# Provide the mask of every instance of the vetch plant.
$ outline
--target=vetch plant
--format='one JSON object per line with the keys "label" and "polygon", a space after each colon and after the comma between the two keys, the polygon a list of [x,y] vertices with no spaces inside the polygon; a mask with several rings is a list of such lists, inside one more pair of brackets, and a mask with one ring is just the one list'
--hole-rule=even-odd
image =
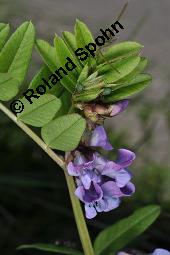
{"label": "vetch plant", "polygon": [[[7,39],[9,32],[9,25],[0,23],[0,100],[5,103],[0,103],[0,109],[33,140],[62,168],[66,178],[75,218],[82,246],[83,252],[55,245],[37,244],[21,246],[20,248],[33,248],[62,254],[87,255],[116,253],[122,249],[131,241],[143,232],[153,223],[160,213],[160,206],[152,205],[139,209],[130,216],[114,224],[100,233],[92,245],[81,206],[80,201],[84,204],[86,218],[91,219],[96,217],[98,213],[105,213],[118,207],[123,197],[130,196],[135,192],[135,185],[131,182],[132,176],[128,168],[135,159],[135,153],[125,148],[120,148],[117,152],[117,157],[113,162],[101,154],[103,150],[110,151],[114,150],[107,136],[104,126],[105,119],[114,117],[128,107],[130,97],[140,92],[151,83],[151,75],[143,73],[147,63],[147,59],[141,56],[142,45],[136,42],[122,42],[96,51],[96,54],[85,61],[81,61],[74,53],[75,49],[84,47],[90,43],[94,42],[93,36],[85,24],[77,19],[74,33],[64,31],[61,37],[55,35],[53,47],[46,41],[35,39],[34,25],[30,22],[25,22]],[[43,78],[48,79],[51,75],[51,82],[55,84],[52,89],[47,88],[45,92],[39,89],[38,93],[42,96],[32,99],[32,105],[23,97],[18,99],[24,106],[24,110],[15,116],[7,107],[9,101],[17,97],[26,76],[34,46],[41,57],[43,63],[41,68],[27,87],[35,91]],[[65,63],[67,57],[75,61],[78,68],[64,76],[62,80],[56,82],[53,72]],[[29,125],[41,128],[41,138],[30,129]],[[65,157],[61,156],[61,151],[65,153]],[[15,103],[15,110],[20,106]]]}

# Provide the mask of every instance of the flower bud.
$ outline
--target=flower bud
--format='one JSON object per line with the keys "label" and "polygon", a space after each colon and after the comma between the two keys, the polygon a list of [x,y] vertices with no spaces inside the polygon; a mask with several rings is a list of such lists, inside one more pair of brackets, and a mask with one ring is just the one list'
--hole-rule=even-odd
{"label": "flower bud", "polygon": [[127,108],[129,102],[130,101],[125,99],[117,102],[113,104],[105,104],[89,103],[79,103],[75,105],[79,109],[84,111],[84,114],[86,118],[92,120],[90,121],[94,122],[98,124],[101,124],[105,118],[115,116],[123,111]]}
{"label": "flower bud", "polygon": [[126,109],[129,103],[129,100],[127,99],[123,99],[125,100],[118,101],[117,103],[113,104],[109,107],[110,113],[110,117],[116,116],[117,115]]}

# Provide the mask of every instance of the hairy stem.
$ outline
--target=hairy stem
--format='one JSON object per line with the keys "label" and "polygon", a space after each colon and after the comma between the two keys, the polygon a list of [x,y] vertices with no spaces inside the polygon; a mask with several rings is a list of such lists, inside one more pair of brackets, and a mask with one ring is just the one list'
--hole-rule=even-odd
{"label": "hairy stem", "polygon": [[75,190],[75,185],[73,177],[72,177],[67,174],[64,159],[59,156],[43,142],[44,141],[32,131],[29,127],[19,120],[17,118],[12,112],[1,103],[0,104],[0,110],[3,112],[19,127],[36,143],[49,155],[49,157],[53,159],[64,171],[69,191],[71,201],[76,222],[80,238],[84,252],[85,255],[94,255],[94,253],[90,238],[86,224],[82,210],[81,206],[79,201],[74,194]]}

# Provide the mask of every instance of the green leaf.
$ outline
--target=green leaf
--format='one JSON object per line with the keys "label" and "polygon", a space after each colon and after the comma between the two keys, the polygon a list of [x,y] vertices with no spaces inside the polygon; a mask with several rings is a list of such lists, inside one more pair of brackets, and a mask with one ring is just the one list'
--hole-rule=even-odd
{"label": "green leaf", "polygon": [[137,66],[132,72],[125,76],[121,79],[116,82],[116,84],[113,84],[112,89],[112,91],[114,91],[120,88],[131,85],[131,81],[133,84],[133,82],[135,78],[136,77],[144,70],[148,63],[148,60],[146,58],[142,57],[141,56],[139,64]]}
{"label": "green leaf", "polygon": [[151,205],[137,210],[130,216],[121,220],[115,224],[102,231],[97,237],[94,244],[95,252],[96,255],[101,255],[108,254],[112,252],[116,252],[124,247],[135,238],[145,231],[152,223],[156,220],[160,213],[160,207],[155,205]]}
{"label": "green leaf", "polygon": [[62,254],[75,255],[82,255],[84,254],[79,251],[75,250],[71,248],[64,247],[50,244],[33,244],[29,245],[22,245],[17,248],[18,250],[25,249],[33,249],[49,252]]}
{"label": "green leaf", "polygon": [[62,106],[59,111],[58,111],[56,116],[58,117],[59,116],[66,115],[68,113],[70,108],[72,104],[72,97],[71,93],[70,93],[66,90],[65,90],[60,97],[61,102]]}
{"label": "green leaf", "polygon": [[[34,77],[31,82],[29,86],[29,89],[33,89],[36,90],[36,89],[40,84],[44,84],[44,82],[42,80],[43,78],[47,80],[47,81],[49,80],[49,76],[52,74],[49,68],[47,68],[49,67],[45,65],[41,67],[41,68]],[[52,88],[50,89],[47,85],[46,88],[46,93],[54,95],[57,97],[60,97],[64,91],[64,89],[59,82],[55,85],[52,85],[51,83]]]}
{"label": "green leaf", "polygon": [[[57,55],[57,53],[56,49],[49,44],[45,41],[41,40],[38,40],[36,43],[37,49],[42,57],[44,61],[49,68],[54,74],[56,70],[57,71],[61,66],[66,72],[68,72],[65,67],[66,66],[62,66]],[[61,71],[62,79],[60,79],[61,84],[70,92],[73,93],[74,91],[75,86],[75,82],[71,79],[65,74]],[[65,64],[67,62],[66,60]]]}
{"label": "green leaf", "polygon": [[73,54],[77,49],[78,48],[77,45],[75,35],[73,33],[66,31],[65,30],[62,34],[64,40],[67,45],[67,46]]}
{"label": "green leaf", "polygon": [[112,92],[109,96],[104,98],[104,102],[108,102],[107,103],[115,101],[124,99],[129,97],[135,94],[140,92],[144,89],[151,83],[152,79],[151,75],[145,74],[141,74],[137,76],[131,81],[131,83],[127,86],[125,86]]}
{"label": "green leaf", "polygon": [[57,67],[57,64],[58,60],[56,51],[54,47],[53,47],[47,42],[43,40],[37,40],[36,43],[36,48],[40,54],[45,63],[49,68],[52,71],[50,72],[55,72]]}
{"label": "green leaf", "polygon": [[83,68],[78,78],[77,83],[81,83],[87,79],[88,78],[89,68],[87,63]]}
{"label": "green leaf", "polygon": [[108,64],[99,69],[99,74],[103,75],[106,82],[107,83],[114,83],[121,79],[133,71],[138,65],[140,61],[140,57],[136,56],[132,56],[125,59],[123,59],[111,64],[111,66],[109,65]]}
{"label": "green leaf", "polygon": [[[95,43],[92,35],[90,31],[86,25],[86,24],[81,21],[77,19],[76,21],[75,28],[75,35],[78,49],[79,48],[85,48],[85,46],[86,46],[90,43]],[[85,61],[81,62],[84,65],[88,63],[95,64],[95,62],[96,62],[94,58],[90,55]]]}
{"label": "green leaf", "polygon": [[134,70],[126,76],[116,82],[117,83],[123,83],[123,81],[126,85],[128,83],[133,79],[145,69],[148,63],[148,60],[146,58],[142,57],[141,56],[140,61]]}
{"label": "green leaf", "polygon": [[94,43],[94,40],[92,35],[90,31],[86,25],[86,24],[81,21],[77,19],[76,21],[75,28],[75,35],[78,49],[79,48],[83,48],[90,43]]}
{"label": "green leaf", "polygon": [[76,114],[68,114],[70,115],[65,115],[56,119],[52,121],[42,128],[42,137],[47,145],[52,148],[64,151],[70,151],[76,148],[78,145],[82,135],[85,129],[86,123],[85,121],[80,115]]}
{"label": "green leaf", "polygon": [[3,47],[5,43],[10,30],[9,24],[0,23],[0,52]]}
{"label": "green leaf", "polygon": [[65,43],[62,38],[61,38],[56,35],[54,41],[55,48],[57,53],[59,64],[60,62],[60,66],[64,67],[66,63],[69,61],[65,58],[69,57],[76,66],[76,68],[71,71],[68,71],[68,75],[76,84],[77,78],[78,76],[81,71],[80,63],[79,62],[75,56],[76,55],[72,54]]}
{"label": "green leaf", "polygon": [[128,41],[126,42],[122,42],[118,44],[114,45],[111,47],[105,52],[103,52],[103,57],[101,58],[99,58],[98,64],[100,64],[106,61],[106,60],[108,61],[119,58],[122,58],[136,54],[140,53],[139,52],[143,47],[142,45],[136,42],[132,42]]}
{"label": "green leaf", "polygon": [[31,22],[25,22],[17,29],[9,39],[3,48],[0,54],[0,72],[4,73],[8,72],[12,75],[11,76],[18,80],[21,84],[23,81],[27,72],[28,67],[30,62],[34,41],[35,34],[34,27]]}
{"label": "green leaf", "polygon": [[75,54],[75,52],[77,49],[78,48],[77,45],[76,39],[74,34],[70,32],[66,31],[65,30],[62,34],[62,36],[64,40],[65,43],[70,51],[75,57],[78,62],[77,64],[79,64],[80,69],[83,67],[82,63]]}
{"label": "green leaf", "polygon": [[46,124],[53,119],[53,118],[61,106],[61,101],[54,96],[55,95],[46,94],[45,95],[41,95],[37,100],[36,98],[32,99],[33,103],[31,105],[24,97],[22,100],[23,106],[24,104],[24,108],[23,112],[17,115],[18,118],[25,123],[26,123],[33,126],[40,127],[44,126]]}
{"label": "green leaf", "polygon": [[34,89],[35,90],[39,84],[40,85],[42,82],[42,78],[46,78],[44,79],[48,78],[51,73],[51,72],[47,66],[45,65],[43,66],[42,66],[38,72],[36,74],[30,83],[28,88],[30,89]]}
{"label": "green leaf", "polygon": [[19,90],[18,88],[19,82],[15,78],[11,77],[11,75],[7,73],[0,73],[0,100],[4,101],[8,101],[12,99],[12,98],[16,96]]}
{"label": "green leaf", "polygon": [[76,102],[89,102],[96,99],[102,92],[102,89],[98,88],[99,89],[92,89],[88,91],[85,91],[81,93],[76,93],[73,97],[73,101]]}

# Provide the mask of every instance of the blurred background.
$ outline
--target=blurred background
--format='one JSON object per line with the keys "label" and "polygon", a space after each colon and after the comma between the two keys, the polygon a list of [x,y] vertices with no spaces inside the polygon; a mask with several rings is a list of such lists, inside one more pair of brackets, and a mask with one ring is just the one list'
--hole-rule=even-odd
{"label": "blurred background", "polygon": [[[109,120],[106,124],[114,148],[124,147],[134,150],[138,156],[132,169],[137,190],[133,198],[124,199],[119,209],[99,216],[94,220],[87,222],[93,239],[103,229],[123,217],[128,215],[139,207],[155,203],[162,206],[162,214],[154,225],[133,243],[129,244],[128,248],[141,250],[145,252],[151,252],[154,248],[159,247],[170,249],[170,143],[170,75],[169,71],[170,61],[170,0],[131,0],[127,10],[121,21],[125,28],[119,35],[119,41],[126,40],[136,40],[145,46],[143,54],[151,60],[148,70],[153,76],[153,84],[138,96],[134,97],[128,109],[119,116]],[[51,159],[14,124],[0,111],[0,244],[0,254],[6,255],[17,254],[34,254],[30,251],[15,251],[18,245],[36,242],[53,243],[58,243],[77,248],[81,247],[78,237],[64,176],[62,172]],[[108,28],[117,16],[124,2],[123,0],[88,0],[84,1],[80,0],[0,0],[0,22],[9,23],[13,30],[26,20],[32,20],[36,27],[37,37],[52,42],[55,33],[60,34],[64,30],[72,31],[76,18],[82,19],[90,28],[96,37],[99,33],[100,28]],[[27,85],[42,63],[40,57],[34,52],[32,63],[27,78],[26,83]]]}

